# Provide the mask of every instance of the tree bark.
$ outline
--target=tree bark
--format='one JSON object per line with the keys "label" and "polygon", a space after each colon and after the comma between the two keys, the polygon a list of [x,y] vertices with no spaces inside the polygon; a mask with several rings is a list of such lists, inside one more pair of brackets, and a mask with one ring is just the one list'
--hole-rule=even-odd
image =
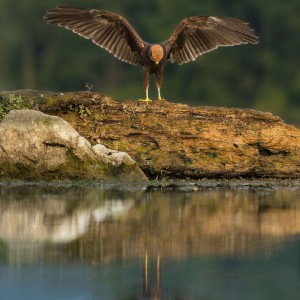
{"label": "tree bark", "polygon": [[164,177],[179,178],[219,178],[252,177],[300,178],[300,130],[293,126],[285,124],[280,118],[268,113],[247,109],[212,107],[193,107],[183,104],[177,104],[164,101],[154,101],[149,105],[136,101],[117,101],[103,95],[89,92],[59,93],[23,90],[11,92],[1,92],[0,97],[5,101],[9,95],[20,95],[24,102],[24,106],[37,109],[46,113],[62,117],[72,125],[76,130],[93,144],[100,142],[110,149],[125,151],[133,158],[150,178],[160,178]]}

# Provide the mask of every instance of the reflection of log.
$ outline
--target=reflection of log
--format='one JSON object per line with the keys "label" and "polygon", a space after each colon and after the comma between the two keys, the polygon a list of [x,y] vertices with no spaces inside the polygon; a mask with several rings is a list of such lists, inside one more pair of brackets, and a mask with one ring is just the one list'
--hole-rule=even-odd
{"label": "reflection of log", "polygon": [[[58,93],[48,93],[37,91],[15,91],[14,95],[21,95],[27,106],[33,107],[45,112],[61,116],[71,124],[77,131],[91,142],[96,144],[99,140],[109,148],[128,152],[138,163],[147,174],[153,177],[166,175],[174,177],[188,177],[192,178],[209,177],[265,176],[274,177],[300,177],[300,130],[292,126],[284,124],[281,119],[270,114],[252,110],[206,107],[193,108],[186,105],[170,103],[165,101],[155,102],[148,106],[136,101],[115,101],[101,95],[87,92],[62,94]],[[11,92],[1,92],[0,96],[5,100]]]}
{"label": "reflection of log", "polygon": [[[243,254],[255,251],[259,248],[262,251],[269,251],[286,237],[292,236],[300,233],[300,205],[295,201],[300,195],[300,189],[293,190],[281,190],[254,192],[250,190],[219,190],[205,191],[201,193],[179,194],[155,192],[151,191],[151,201],[144,202],[131,209],[127,218],[117,223],[103,223],[99,226],[92,226],[88,234],[83,237],[87,257],[89,252],[92,258],[99,250],[95,249],[93,242],[97,239],[102,242],[101,247],[101,257],[103,261],[114,259],[118,257],[141,257],[146,248],[150,256],[156,256],[159,252],[162,257],[183,257],[191,255],[216,254],[226,255]],[[93,253],[87,249],[93,248]]]}
{"label": "reflection of log", "polygon": [[[212,254],[242,254],[259,249],[270,249],[285,237],[300,234],[300,203],[295,200],[300,198],[300,188],[267,190],[255,191],[248,189],[231,190],[227,189],[204,190],[200,192],[170,192],[152,191],[147,194],[141,192],[132,194],[126,191],[108,192],[100,188],[74,189],[62,196],[55,193],[51,194],[42,189],[38,192],[23,187],[11,194],[7,200],[7,193],[0,191],[0,239],[9,245],[19,245],[25,244],[28,251],[28,244],[35,249],[37,244],[41,246],[48,241],[53,243],[47,245],[44,251],[49,254],[51,247],[56,247],[55,242],[65,242],[64,255],[73,259],[82,259],[94,262],[102,262],[118,259],[143,257],[146,250],[150,257],[183,257],[191,255]],[[132,202],[133,196],[136,202]]]}

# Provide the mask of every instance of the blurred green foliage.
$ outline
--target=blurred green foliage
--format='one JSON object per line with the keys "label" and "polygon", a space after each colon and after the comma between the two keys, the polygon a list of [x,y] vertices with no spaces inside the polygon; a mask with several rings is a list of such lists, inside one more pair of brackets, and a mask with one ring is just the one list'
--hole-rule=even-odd
{"label": "blurred green foliage", "polygon": [[[300,125],[300,103],[298,99],[300,94],[300,39],[298,38],[300,30],[300,20],[298,14],[300,7],[299,0],[282,1],[278,0],[247,0],[243,1],[235,0],[130,0],[85,0],[55,0],[44,2],[37,0],[0,0],[0,90],[11,90],[23,88],[31,88],[62,91],[84,90],[86,83],[94,85],[93,90],[106,94],[118,99],[136,99],[144,97],[142,71],[140,67],[131,66],[119,61],[107,52],[88,41],[62,28],[44,23],[42,17],[47,9],[60,5],[72,5],[109,10],[123,15],[131,22],[143,39],[149,42],[159,42],[167,39],[182,18],[197,15],[229,16],[247,20],[255,29],[260,38],[260,44],[222,48],[200,57],[194,62],[179,66],[168,62],[166,65],[162,96],[170,101],[188,103],[194,105],[206,105],[246,107],[269,111],[284,118],[288,122]],[[150,88],[150,96],[156,99],[156,90],[153,77]]]}
{"label": "blurred green foliage", "polygon": [[0,102],[0,122],[6,115],[6,114],[12,110],[17,109],[25,109],[27,108],[24,104],[22,99],[21,96],[16,96],[13,94],[9,94],[7,99]]}

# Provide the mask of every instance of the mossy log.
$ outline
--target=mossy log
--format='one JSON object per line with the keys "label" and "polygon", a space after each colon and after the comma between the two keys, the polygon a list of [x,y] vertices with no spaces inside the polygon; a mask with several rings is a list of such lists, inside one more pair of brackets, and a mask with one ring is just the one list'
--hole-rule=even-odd
{"label": "mossy log", "polygon": [[117,101],[98,93],[87,92],[77,92],[59,93],[25,90],[0,92],[1,102],[6,103],[9,96],[14,97],[21,96],[25,107],[37,109],[45,113],[62,117],[67,121],[83,136],[93,144],[100,142],[110,149],[127,152],[150,178],[170,177],[175,178],[205,178],[265,177],[284,178],[300,178],[300,129],[286,124],[278,117],[271,114],[248,109],[243,109],[216,107],[193,107],[183,104],[177,104],[166,101],[154,101],[149,105],[136,101]]}

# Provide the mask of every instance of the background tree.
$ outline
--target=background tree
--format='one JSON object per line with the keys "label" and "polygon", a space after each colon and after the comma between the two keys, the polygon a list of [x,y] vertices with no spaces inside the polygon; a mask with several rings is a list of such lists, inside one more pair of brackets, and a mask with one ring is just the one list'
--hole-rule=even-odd
{"label": "background tree", "polygon": [[[36,0],[1,0],[0,6],[0,89],[7,90],[11,89],[30,88],[64,91],[83,90],[86,83],[92,84],[96,91],[121,99],[139,99],[143,94],[141,68],[127,65],[119,61],[110,54],[88,41],[63,29],[48,25],[41,20],[45,11],[58,5],[74,5],[108,10],[124,15],[133,25],[145,41],[158,42],[167,39],[181,19],[195,15],[209,15],[237,17],[249,21],[260,37],[260,44],[255,46],[249,45],[236,47],[222,48],[198,58],[195,62],[180,66],[173,64],[166,64],[165,80],[161,94],[167,99],[174,102],[183,102],[195,105],[211,105],[245,107],[254,108],[271,112],[282,117],[287,121],[300,125],[300,81],[299,58],[300,42],[298,38],[300,30],[300,22],[297,13],[300,9],[300,1],[290,0],[288,2],[265,0],[226,1],[222,0],[143,0],[133,0],[129,1],[119,0],[102,1],[96,0],[55,0],[47,3]],[[156,98],[153,80],[150,84],[150,96]]]}

